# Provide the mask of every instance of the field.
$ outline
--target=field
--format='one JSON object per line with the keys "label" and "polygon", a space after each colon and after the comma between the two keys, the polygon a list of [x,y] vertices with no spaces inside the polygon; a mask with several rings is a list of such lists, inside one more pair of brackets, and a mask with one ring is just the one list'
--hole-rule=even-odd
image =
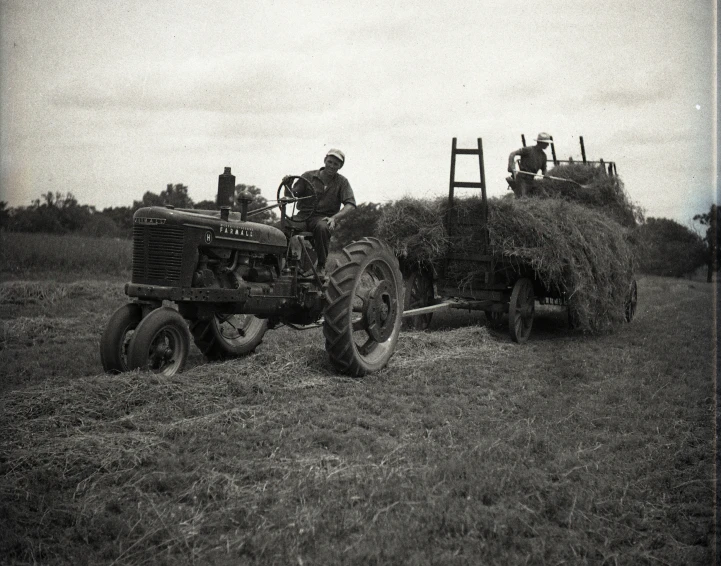
{"label": "field", "polygon": [[700,280],[640,277],[637,319],[613,333],[592,338],[567,330],[563,312],[549,308],[538,313],[530,341],[522,347],[511,342],[506,332],[490,331],[482,314],[454,311],[435,316],[428,332],[402,332],[398,350],[385,370],[356,381],[334,374],[325,354],[321,330],[299,331],[283,328],[269,332],[255,354],[240,360],[208,365],[194,348],[187,371],[170,379],[134,372],[112,377],[101,374],[97,343],[109,315],[125,301],[121,286],[128,275],[110,254],[118,242],[97,240],[73,260],[78,267],[57,265],[51,240],[31,263],[23,251],[5,252],[0,290],[0,385],[2,389],[0,463],[0,561],[7,564],[543,564],[708,565],[714,561],[714,345],[712,335],[712,286]]}

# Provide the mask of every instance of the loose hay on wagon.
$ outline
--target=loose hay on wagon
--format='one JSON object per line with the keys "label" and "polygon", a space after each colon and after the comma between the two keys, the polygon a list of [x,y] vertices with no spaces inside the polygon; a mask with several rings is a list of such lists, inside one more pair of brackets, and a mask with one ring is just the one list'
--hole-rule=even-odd
{"label": "loose hay on wagon", "polygon": [[[530,337],[536,303],[554,305],[568,309],[569,324],[585,332],[602,332],[633,318],[637,302],[632,235],[640,211],[630,202],[616,173],[594,164],[557,165],[552,171],[556,179],[545,179],[537,185],[537,194],[525,199],[487,199],[481,138],[476,149],[458,149],[454,138],[451,155],[451,178],[448,198],[429,200],[405,198],[385,207],[379,223],[379,237],[390,243],[399,259],[404,276],[406,325],[416,329],[427,329],[434,311],[449,308],[483,310],[491,326],[501,327],[507,314],[509,334],[514,341],[524,342]],[[456,155],[478,155],[481,182],[459,182],[455,180]],[[459,198],[454,194],[457,188],[480,189],[480,195]],[[577,178],[586,183],[582,188]]]}

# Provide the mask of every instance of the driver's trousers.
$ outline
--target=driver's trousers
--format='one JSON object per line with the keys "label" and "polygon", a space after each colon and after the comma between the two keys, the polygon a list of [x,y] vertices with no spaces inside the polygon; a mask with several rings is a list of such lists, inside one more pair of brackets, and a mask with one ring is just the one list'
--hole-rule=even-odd
{"label": "driver's trousers", "polygon": [[306,220],[306,230],[313,233],[313,243],[318,259],[318,268],[325,267],[330,245],[331,233],[325,220],[326,216],[314,215]]}

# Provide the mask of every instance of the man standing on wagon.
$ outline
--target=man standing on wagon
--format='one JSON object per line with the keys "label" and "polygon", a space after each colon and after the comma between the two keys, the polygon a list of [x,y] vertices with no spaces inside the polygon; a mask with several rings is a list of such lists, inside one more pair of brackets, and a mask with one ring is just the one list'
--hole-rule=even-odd
{"label": "man standing on wagon", "polygon": [[[508,170],[512,175],[506,179],[515,194],[516,198],[526,197],[535,185],[534,177],[540,170],[542,175],[546,175],[547,167],[547,158],[544,150],[552,143],[551,136],[544,132],[540,132],[535,140],[537,145],[530,147],[523,147],[513,152],[509,155],[508,166]],[[515,160],[516,156],[520,156],[519,167],[519,171],[515,171]]]}
{"label": "man standing on wagon", "polygon": [[292,188],[293,194],[298,197],[311,195],[311,185],[315,194],[315,198],[300,202],[298,209],[300,216],[304,212],[312,214],[305,220],[305,229],[313,233],[314,247],[318,257],[317,268],[321,277],[325,277],[325,267],[330,245],[331,234],[340,219],[348,214],[356,207],[356,203],[353,191],[347,178],[337,172],[345,163],[345,154],[340,149],[330,149],[324,159],[324,167],[303,173],[302,177],[309,182],[296,181]]}

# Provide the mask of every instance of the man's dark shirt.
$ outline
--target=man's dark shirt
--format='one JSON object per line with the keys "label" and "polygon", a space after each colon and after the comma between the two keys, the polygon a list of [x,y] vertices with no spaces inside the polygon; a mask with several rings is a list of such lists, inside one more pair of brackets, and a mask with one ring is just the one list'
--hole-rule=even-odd
{"label": "man's dark shirt", "polygon": [[[325,186],[320,176],[321,170],[314,170],[303,173],[302,177],[311,181],[315,191],[317,199],[317,204],[315,210],[316,215],[331,217],[340,211],[342,205],[349,204],[356,206],[356,203],[353,191],[347,178],[337,173],[327,186]],[[296,181],[294,188],[294,193],[300,197],[310,194],[308,184],[301,181]],[[313,203],[313,199],[309,199],[299,202],[298,209],[302,211],[312,209]]]}
{"label": "man's dark shirt", "polygon": [[547,163],[547,158],[544,150],[537,146],[524,147],[519,150],[520,160],[520,170],[525,172],[536,173],[540,170],[545,172]]}

